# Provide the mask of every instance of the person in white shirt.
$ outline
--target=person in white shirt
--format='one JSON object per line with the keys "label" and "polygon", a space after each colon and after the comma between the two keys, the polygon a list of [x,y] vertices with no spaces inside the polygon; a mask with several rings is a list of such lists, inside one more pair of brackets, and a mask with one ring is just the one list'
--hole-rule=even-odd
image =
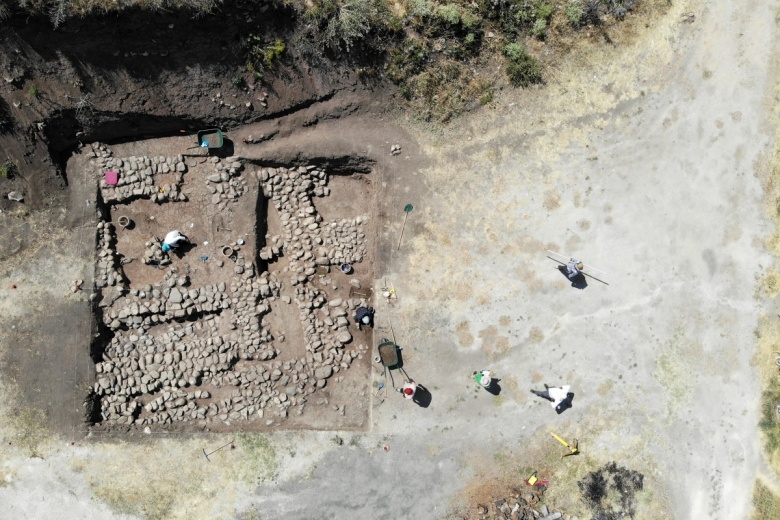
{"label": "person in white shirt", "polygon": [[182,234],[177,230],[175,230],[168,233],[165,237],[162,248],[163,251],[168,252],[179,247],[181,243],[185,243],[188,241],[187,237]]}
{"label": "person in white shirt", "polygon": [[531,390],[531,392],[538,396],[550,401],[551,406],[558,414],[571,407],[571,401],[574,395],[574,394],[570,392],[570,385],[564,385],[560,387],[551,387],[545,384],[545,390],[541,391]]}
{"label": "person in white shirt", "polygon": [[584,267],[584,263],[575,258],[571,258],[566,267],[567,275],[570,280],[574,280],[581,275],[581,272]]}
{"label": "person in white shirt", "polygon": [[413,380],[409,380],[404,384],[402,388],[398,389],[399,392],[403,394],[406,399],[414,399],[417,389],[418,385]]}

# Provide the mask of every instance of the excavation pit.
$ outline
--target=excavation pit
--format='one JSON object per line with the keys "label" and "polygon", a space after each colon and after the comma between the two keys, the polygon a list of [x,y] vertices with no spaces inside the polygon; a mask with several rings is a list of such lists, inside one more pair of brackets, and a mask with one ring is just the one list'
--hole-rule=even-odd
{"label": "excavation pit", "polygon": [[[279,166],[277,162],[183,154],[190,140],[179,137],[114,145],[92,144],[80,151],[86,160],[85,182],[94,182],[98,189],[94,309],[99,332],[91,348],[95,376],[87,400],[93,431],[249,431],[273,429],[366,429],[368,424],[371,332],[357,329],[353,317],[356,308],[372,304],[363,295],[374,279],[375,226],[372,181],[367,173],[331,172],[325,163]],[[190,241],[168,252],[162,246],[165,235],[176,229]],[[118,171],[117,184],[106,184],[105,171]],[[354,271],[346,275],[339,266],[349,263]],[[120,226],[119,216],[132,222],[131,226]]]}

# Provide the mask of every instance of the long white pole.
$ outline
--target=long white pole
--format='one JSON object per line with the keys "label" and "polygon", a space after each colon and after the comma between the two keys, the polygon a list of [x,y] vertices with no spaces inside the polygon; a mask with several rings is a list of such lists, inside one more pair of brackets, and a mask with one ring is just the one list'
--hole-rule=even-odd
{"label": "long white pole", "polygon": [[[597,269],[593,267],[586,264],[582,264],[586,267],[593,270],[601,273],[605,275],[607,275],[607,273],[603,271]],[[548,252],[559,256],[565,258],[572,258],[550,250],[545,250]]]}

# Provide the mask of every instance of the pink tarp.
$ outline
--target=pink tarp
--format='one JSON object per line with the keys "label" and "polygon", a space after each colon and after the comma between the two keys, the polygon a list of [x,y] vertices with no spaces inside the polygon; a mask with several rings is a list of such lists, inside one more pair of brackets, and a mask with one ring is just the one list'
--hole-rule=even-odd
{"label": "pink tarp", "polygon": [[106,184],[110,186],[114,186],[118,184],[119,173],[115,171],[106,171],[105,174],[105,180]]}

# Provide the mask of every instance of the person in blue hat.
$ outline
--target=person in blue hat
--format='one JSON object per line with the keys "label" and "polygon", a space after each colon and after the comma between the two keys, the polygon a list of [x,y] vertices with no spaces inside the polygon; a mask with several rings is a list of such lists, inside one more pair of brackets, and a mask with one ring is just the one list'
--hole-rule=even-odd
{"label": "person in blue hat", "polygon": [[175,230],[168,233],[165,238],[161,249],[165,252],[169,252],[174,249],[176,249],[183,243],[188,243],[188,238],[177,230]]}

